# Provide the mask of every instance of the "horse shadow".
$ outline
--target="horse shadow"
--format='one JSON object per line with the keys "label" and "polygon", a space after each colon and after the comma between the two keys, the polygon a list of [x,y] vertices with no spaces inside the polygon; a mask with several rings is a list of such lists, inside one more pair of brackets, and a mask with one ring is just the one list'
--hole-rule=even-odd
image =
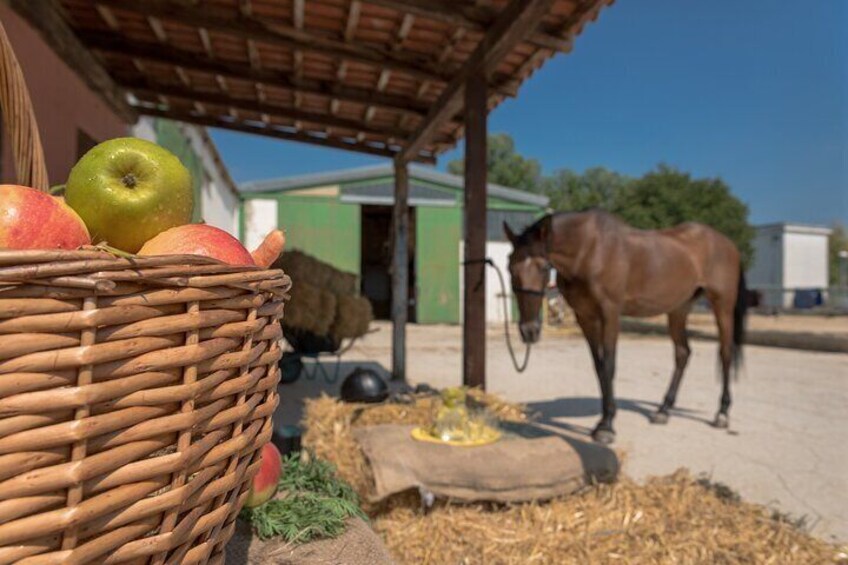
{"label": "horse shadow", "polygon": [[[599,397],[563,397],[551,400],[530,403],[526,405],[529,413],[533,416],[535,420],[547,426],[582,435],[591,436],[592,428],[562,420],[569,418],[581,418],[601,415],[601,401]],[[638,414],[650,421],[652,416],[661,405],[655,402],[625,398],[616,398],[616,405],[618,410],[633,412]],[[672,418],[685,418],[707,424],[712,424],[710,420],[701,416],[695,411],[683,408],[674,408],[669,411]]]}

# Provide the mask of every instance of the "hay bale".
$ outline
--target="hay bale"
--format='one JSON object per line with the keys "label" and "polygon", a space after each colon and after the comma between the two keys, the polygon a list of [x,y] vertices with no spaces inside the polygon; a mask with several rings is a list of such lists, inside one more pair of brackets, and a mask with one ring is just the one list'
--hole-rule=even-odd
{"label": "hay bale", "polygon": [[337,270],[333,270],[335,271],[333,275],[329,280],[327,286],[328,290],[338,295],[342,295],[351,296],[359,294],[358,282],[358,278],[355,274]]}
{"label": "hay bale", "polygon": [[366,334],[370,324],[373,320],[373,311],[370,301],[364,297],[349,295],[337,295],[337,302],[336,315],[330,330],[331,336],[338,341],[360,337]]}
{"label": "hay bale", "polygon": [[290,276],[295,285],[306,283],[329,291],[335,294],[344,294],[348,295],[357,294],[357,276],[351,273],[347,273],[339,270],[326,263],[298,250],[284,252],[274,264],[274,268],[280,268]]}
{"label": "hay bale", "polygon": [[[625,477],[616,484],[597,484],[578,494],[544,503],[456,505],[438,501],[428,514],[421,511],[418,492],[397,496],[380,505],[367,504],[367,497],[374,485],[370,468],[351,431],[354,427],[387,423],[427,425],[435,396],[417,397],[413,404],[350,405],[325,396],[306,401],[304,445],[337,466],[339,476],[351,484],[363,499],[374,526],[399,564],[438,563],[558,564],[609,563],[846,563],[845,550],[808,535],[765,507],[740,501],[716,486],[694,478],[684,470],[640,484]],[[522,408],[499,400],[495,397],[472,389],[468,394],[503,418],[523,421],[527,418]]]}
{"label": "hay bale", "polygon": [[295,328],[308,331],[318,335],[327,335],[335,317],[337,301],[335,295],[323,289],[301,281],[293,285],[290,294],[290,299],[285,308],[285,315],[282,321],[286,327]]}

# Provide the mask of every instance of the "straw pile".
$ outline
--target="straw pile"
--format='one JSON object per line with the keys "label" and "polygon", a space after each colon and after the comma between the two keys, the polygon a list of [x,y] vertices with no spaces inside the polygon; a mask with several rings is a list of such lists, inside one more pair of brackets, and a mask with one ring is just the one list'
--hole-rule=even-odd
{"label": "straw pile", "polygon": [[344,339],[355,338],[366,334],[373,317],[373,311],[370,301],[364,297],[351,295],[338,295],[334,322],[330,329],[330,335],[337,341]]}
{"label": "straw pile", "polygon": [[295,291],[294,287],[290,294],[291,298],[286,307],[285,317],[283,322],[285,326],[305,330],[320,336],[327,335],[335,317],[337,302],[336,295],[326,290],[302,281],[297,283]]}
{"label": "straw pile", "polygon": [[[626,478],[615,484],[593,486],[576,495],[547,502],[504,506],[490,505],[453,505],[439,502],[426,514],[422,513],[417,493],[395,497],[382,506],[365,508],[372,517],[372,524],[400,564],[453,563],[473,564],[662,563],[848,563],[846,548],[840,549],[813,538],[762,506],[741,502],[727,488],[694,479],[683,469],[672,475],[651,479],[642,486]],[[373,485],[370,470],[350,431],[352,427],[385,423],[426,424],[433,397],[418,397],[413,405],[388,404],[365,407],[345,404],[325,396],[308,402],[306,408],[304,445],[335,464],[341,477],[350,482],[364,500]],[[473,391],[469,394],[506,419],[525,420],[522,408]]]}

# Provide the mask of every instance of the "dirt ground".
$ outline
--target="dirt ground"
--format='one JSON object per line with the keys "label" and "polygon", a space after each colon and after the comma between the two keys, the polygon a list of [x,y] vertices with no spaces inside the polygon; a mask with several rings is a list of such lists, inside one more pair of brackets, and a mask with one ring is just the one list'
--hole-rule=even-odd
{"label": "dirt ground", "polygon": [[[738,491],[744,498],[806,520],[813,533],[827,540],[848,541],[848,355],[756,347],[746,348],[744,373],[734,386],[730,430],[719,431],[709,425],[718,405],[720,389],[716,374],[716,343],[694,340],[691,360],[678,397],[678,406],[667,426],[650,425],[647,417],[665,393],[672,366],[671,343],[663,337],[625,336],[620,342],[616,386],[618,405],[616,450],[623,456],[625,472],[637,479],[686,467],[696,474],[704,473]],[[488,338],[488,389],[512,401],[527,403],[544,422],[586,436],[599,417],[599,392],[585,343],[571,328],[546,332],[540,344],[534,348],[527,372],[516,374],[508,358],[501,327],[492,326]],[[461,329],[454,326],[409,326],[409,379],[413,384],[423,382],[439,387],[461,384]],[[346,354],[341,375],[362,363],[379,369],[390,366],[390,324],[376,324],[379,329]],[[326,387],[331,393],[338,390],[338,384],[327,388],[321,379],[303,380],[284,392],[280,413],[296,419],[298,398]],[[834,324],[845,324],[845,320],[834,319]],[[786,323],[779,320],[756,323]]]}

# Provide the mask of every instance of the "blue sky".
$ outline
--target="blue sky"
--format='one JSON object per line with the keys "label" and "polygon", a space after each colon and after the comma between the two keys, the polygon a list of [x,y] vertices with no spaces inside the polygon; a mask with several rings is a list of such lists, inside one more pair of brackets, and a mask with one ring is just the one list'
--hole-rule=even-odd
{"label": "blue sky", "polygon": [[[749,0],[743,1],[619,0],[578,38],[573,53],[556,57],[523,86],[517,99],[508,100],[490,115],[489,131],[511,133],[521,154],[540,159],[547,174],[562,167],[578,170],[600,165],[635,177],[663,162],[700,176],[721,176],[750,208],[753,223],[787,221],[827,224],[837,221],[848,223],[848,3],[844,0]],[[216,130],[214,136],[236,182],[299,174],[384,162],[380,158]],[[444,169],[448,161],[461,155],[461,146],[439,158],[438,168]]]}

